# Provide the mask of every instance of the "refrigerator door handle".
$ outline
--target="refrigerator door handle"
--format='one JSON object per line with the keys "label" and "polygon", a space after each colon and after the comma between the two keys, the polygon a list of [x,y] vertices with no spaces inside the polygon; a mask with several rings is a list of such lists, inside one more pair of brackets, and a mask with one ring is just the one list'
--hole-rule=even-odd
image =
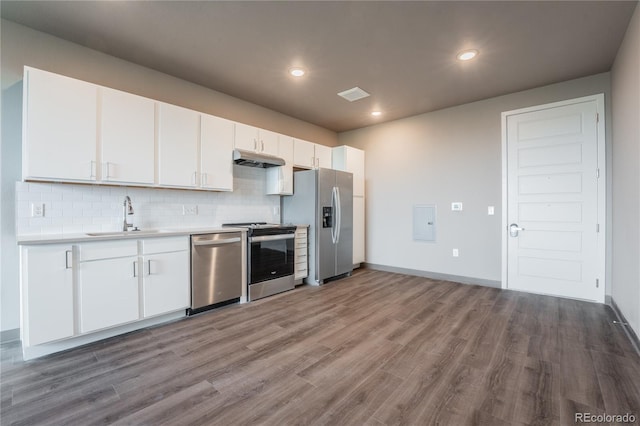
{"label": "refrigerator door handle", "polygon": [[331,201],[332,213],[333,216],[331,226],[331,231],[332,241],[335,245],[337,241],[337,188],[333,186],[332,191],[332,197]]}
{"label": "refrigerator door handle", "polygon": [[341,200],[339,187],[335,187],[336,193],[337,214],[336,212],[337,219],[336,230],[336,236],[335,243],[338,243],[340,238],[341,220]]}

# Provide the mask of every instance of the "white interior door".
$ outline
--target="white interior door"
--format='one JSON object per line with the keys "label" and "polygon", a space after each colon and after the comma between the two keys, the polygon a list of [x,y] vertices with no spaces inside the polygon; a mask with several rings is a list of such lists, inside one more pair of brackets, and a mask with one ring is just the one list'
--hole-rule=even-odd
{"label": "white interior door", "polygon": [[600,217],[599,204],[604,198],[604,193],[599,195],[599,176],[603,176],[604,170],[599,170],[599,164],[604,164],[603,151],[599,149],[599,102],[593,98],[560,105],[542,106],[538,109],[521,112],[505,113],[507,162],[507,276],[507,287],[516,290],[604,302],[604,275],[600,268],[602,264],[599,235],[605,219]]}

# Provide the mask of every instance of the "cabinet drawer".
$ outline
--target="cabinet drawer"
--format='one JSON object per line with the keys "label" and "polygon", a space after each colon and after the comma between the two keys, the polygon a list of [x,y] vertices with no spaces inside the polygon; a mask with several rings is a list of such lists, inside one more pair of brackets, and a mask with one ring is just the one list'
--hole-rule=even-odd
{"label": "cabinet drawer", "polygon": [[190,247],[189,236],[178,236],[176,237],[150,238],[141,240],[142,248],[142,254],[144,255],[148,254],[161,253],[189,250]]}
{"label": "cabinet drawer", "polygon": [[137,256],[138,253],[137,240],[121,240],[117,241],[97,242],[83,243],[79,245],[79,261],[81,262],[102,259],[116,258],[132,256]]}
{"label": "cabinet drawer", "polygon": [[295,256],[295,262],[296,264],[301,263],[307,263],[307,254],[305,253],[301,254],[299,254]]}
{"label": "cabinet drawer", "polygon": [[295,242],[296,248],[297,251],[299,249],[307,251],[306,250],[307,246],[307,242],[306,240],[304,241],[297,241]]}
{"label": "cabinet drawer", "polygon": [[295,237],[296,239],[300,238],[307,239],[308,233],[307,228],[300,228],[295,231]]}

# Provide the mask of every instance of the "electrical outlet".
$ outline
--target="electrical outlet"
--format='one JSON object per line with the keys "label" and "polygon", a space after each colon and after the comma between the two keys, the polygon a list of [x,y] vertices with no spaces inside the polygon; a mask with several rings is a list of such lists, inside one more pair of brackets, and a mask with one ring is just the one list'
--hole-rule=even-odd
{"label": "electrical outlet", "polygon": [[494,206],[488,206],[488,215],[494,215],[495,213],[495,211]]}
{"label": "electrical outlet", "polygon": [[461,202],[452,202],[451,205],[451,210],[454,211],[462,211],[463,209],[463,203]]}
{"label": "electrical outlet", "polygon": [[459,250],[456,248],[454,248],[452,252],[453,257],[459,257]]}
{"label": "electrical outlet", "polygon": [[183,205],[183,215],[197,215],[198,213],[198,206],[196,205]]}
{"label": "electrical outlet", "polygon": [[44,217],[45,213],[45,204],[43,203],[32,203],[31,206],[31,217]]}

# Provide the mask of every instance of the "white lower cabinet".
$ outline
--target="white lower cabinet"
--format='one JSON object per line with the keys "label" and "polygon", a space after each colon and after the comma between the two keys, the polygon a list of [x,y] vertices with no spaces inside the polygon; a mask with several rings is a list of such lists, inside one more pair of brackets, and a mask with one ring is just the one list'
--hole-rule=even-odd
{"label": "white lower cabinet", "polygon": [[137,264],[137,257],[120,258],[80,262],[78,273],[78,280],[80,315],[80,332],[85,333],[102,329],[137,320],[139,316]]}
{"label": "white lower cabinet", "polygon": [[94,242],[79,244],[77,284],[79,307],[79,333],[86,333],[137,320],[139,316],[138,252],[136,240],[120,240],[122,241]]}
{"label": "white lower cabinet", "polygon": [[74,305],[72,263],[72,245],[48,245],[46,246],[23,247],[21,251],[22,277],[21,297],[22,301],[21,329],[23,345],[36,345],[70,337],[74,335]]}
{"label": "white lower cabinet", "polygon": [[[65,245],[60,244],[26,245],[21,248],[21,327],[24,359],[55,352],[152,324],[186,315],[184,309],[190,306],[190,272],[189,235],[141,239],[128,239],[98,242],[81,242]],[[146,320],[139,326],[135,323]]]}
{"label": "white lower cabinet", "polygon": [[190,267],[189,238],[179,237],[177,238],[167,238],[168,241],[150,240],[141,241],[142,253],[141,259],[142,271],[143,316],[146,318],[190,307],[190,294],[189,289]]}

